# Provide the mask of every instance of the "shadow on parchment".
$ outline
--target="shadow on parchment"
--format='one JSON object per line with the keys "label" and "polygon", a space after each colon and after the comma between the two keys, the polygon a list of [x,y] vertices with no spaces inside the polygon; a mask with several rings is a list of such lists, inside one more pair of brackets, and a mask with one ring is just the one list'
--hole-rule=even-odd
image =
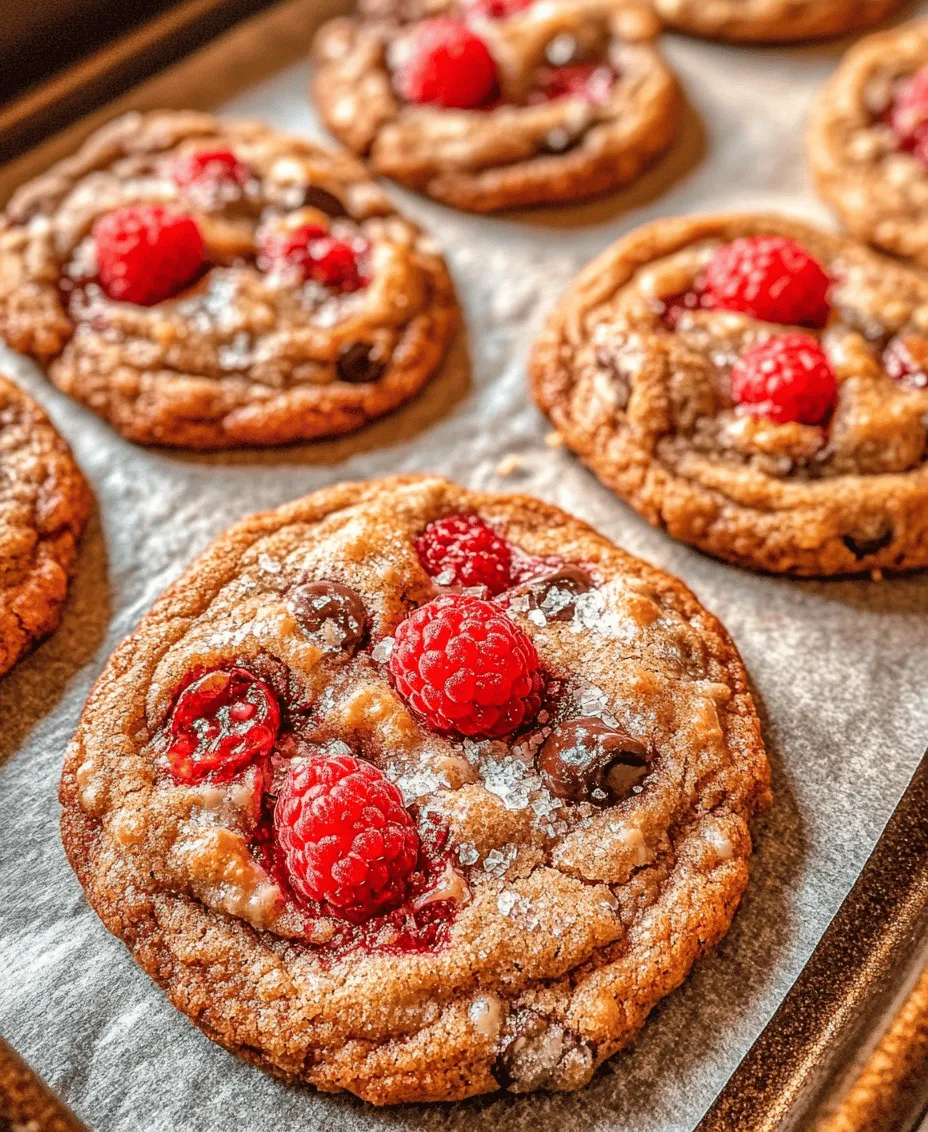
{"label": "shadow on parchment", "polygon": [[706,157],[708,150],[705,128],[694,107],[685,98],[679,134],[667,153],[640,177],[623,190],[589,201],[571,205],[506,211],[499,214],[501,219],[539,227],[573,228],[607,223],[635,210],[647,207],[688,176]]}
{"label": "shadow on parchment", "polygon": [[208,452],[200,452],[169,448],[154,449],[166,458],[194,464],[245,466],[335,466],[357,455],[387,448],[413,440],[453,412],[454,408],[465,400],[472,390],[470,351],[466,331],[463,327],[458,333],[437,375],[407,403],[388,415],[344,436],[275,447],[234,449]]}
{"label": "shadow on parchment", "polygon": [[36,723],[53,710],[76,673],[92,659],[105,636],[111,613],[111,606],[106,548],[99,512],[95,505],[80,542],[76,572],[71,582],[60,624],[53,634],[24,657],[0,680],[0,764],[18,750]]}
{"label": "shadow on parchment", "polygon": [[[528,1129],[632,1130],[645,1112],[653,1115],[655,1100],[674,1081],[682,1089],[727,1050],[731,1028],[769,989],[784,950],[795,940],[795,924],[790,914],[789,895],[805,858],[807,841],[787,772],[777,749],[769,750],[773,771],[774,805],[753,827],[755,851],[751,864],[751,881],[730,933],[716,949],[699,962],[685,984],[655,1008],[637,1041],[607,1062],[584,1089],[574,1093],[519,1096],[500,1094],[452,1104],[408,1105],[377,1110],[378,1127],[425,1132],[468,1132],[472,1129],[491,1129],[495,1132],[524,1132]],[[325,1101],[356,1114],[368,1107],[353,1097],[338,1096]],[[769,745],[771,733],[763,703],[753,689],[765,735]]]}

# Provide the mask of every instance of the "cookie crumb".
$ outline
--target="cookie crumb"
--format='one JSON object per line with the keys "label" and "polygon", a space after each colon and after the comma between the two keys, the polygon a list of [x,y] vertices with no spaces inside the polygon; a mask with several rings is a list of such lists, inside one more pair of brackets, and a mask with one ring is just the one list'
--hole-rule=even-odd
{"label": "cookie crumb", "polygon": [[511,453],[502,458],[497,465],[496,470],[496,474],[500,477],[504,478],[508,477],[517,471],[521,466],[521,460],[517,455]]}
{"label": "cookie crumb", "polygon": [[545,439],[545,443],[548,448],[555,449],[561,447],[565,442],[562,434],[558,430],[553,430],[546,435]]}

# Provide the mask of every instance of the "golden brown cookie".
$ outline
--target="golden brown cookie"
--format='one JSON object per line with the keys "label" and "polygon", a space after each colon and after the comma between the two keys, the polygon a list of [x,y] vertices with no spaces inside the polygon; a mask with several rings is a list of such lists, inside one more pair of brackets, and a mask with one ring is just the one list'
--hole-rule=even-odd
{"label": "golden brown cookie", "polygon": [[63,843],[94,909],[177,1006],[213,1039],[273,1073],[379,1103],[452,1100],[496,1090],[575,1089],[638,1031],[655,1002],[680,984],[696,959],[725,934],[748,880],[749,820],[769,798],[767,761],[745,671],[728,634],[679,581],[633,558],[572,517],[531,497],[471,493],[439,478],[409,477],[335,486],[241,523],[225,534],[175,583],[113,656],[92,693],[65,763],[61,787]]}
{"label": "golden brown cookie", "polygon": [[449,276],[435,244],[395,210],[357,161],[306,140],[285,136],[255,122],[226,122],[198,112],[165,112],[125,115],[91,137],[78,152],[15,194],[0,227],[0,335],[13,347],[48,363],[51,380],[134,441],[199,448],[276,444],[343,433],[392,410],[418,392],[437,369],[457,326],[458,308]]}
{"label": "golden brown cookie", "polygon": [[660,220],[628,234],[587,267],[561,302],[536,346],[530,372],[535,398],[571,447],[597,475],[651,523],[718,558],[763,570],[812,576],[920,568],[928,565],[928,375],[928,279],[853,242],[778,216],[722,215]]}
{"label": "golden brown cookie", "polygon": [[874,25],[901,5],[902,0],[654,0],[655,8],[668,26],[694,35],[737,42],[778,43],[820,39],[847,34]]}
{"label": "golden brown cookie", "polygon": [[26,392],[0,375],[0,675],[8,671],[22,654],[57,626],[76,559],[78,540],[90,509],[90,491],[68,447],[43,410]]}
{"label": "golden brown cookie", "polygon": [[928,267],[928,128],[923,127],[928,118],[928,18],[865,39],[847,54],[834,76],[822,90],[810,120],[807,147],[814,178],[823,196],[834,206],[855,237]]}
{"label": "golden brown cookie", "polygon": [[[682,107],[678,84],[655,47],[659,25],[649,9],[638,4],[618,6],[610,0],[563,0],[525,4],[524,0],[479,0],[467,5],[443,4],[444,15],[415,20],[416,8],[397,8],[390,18],[339,19],[323,27],[316,41],[313,93],[327,127],[353,151],[366,157],[375,171],[458,208],[486,212],[512,207],[575,201],[612,191],[633,180],[669,146],[677,130]],[[434,26],[456,24],[464,41],[447,48],[460,62],[427,65],[421,61],[432,51],[440,55]]]}

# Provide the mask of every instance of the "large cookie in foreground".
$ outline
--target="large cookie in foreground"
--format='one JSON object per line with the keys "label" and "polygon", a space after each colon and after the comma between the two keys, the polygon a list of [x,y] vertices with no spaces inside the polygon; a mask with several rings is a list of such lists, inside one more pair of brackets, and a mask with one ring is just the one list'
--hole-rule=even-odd
{"label": "large cookie in foreground", "polygon": [[16,192],[0,225],[0,339],[48,364],[51,380],[135,441],[198,448],[274,444],[340,434],[396,408],[418,392],[439,366],[458,323],[458,309],[449,276],[435,244],[395,210],[358,161],[304,139],[281,135],[256,122],[227,122],[199,112],[162,112],[126,115],[94,134],[77,153]]}
{"label": "large cookie in foreground", "polygon": [[807,148],[812,171],[819,191],[835,208],[854,235],[891,253],[916,260],[921,267],[928,267],[928,18],[864,39],[849,52],[819,95],[808,125]]}
{"label": "large cookie in foreground", "polygon": [[8,670],[25,651],[57,626],[77,557],[77,544],[90,509],[90,490],[70,451],[42,408],[21,388],[0,375],[0,676]]}
{"label": "large cookie in foreground", "polygon": [[785,43],[826,38],[847,34],[874,25],[901,5],[902,0],[654,0],[655,8],[669,26],[694,35],[737,42]]}
{"label": "large cookie in foreground", "polygon": [[438,4],[442,16],[416,19],[415,6],[383,17],[333,20],[320,31],[314,48],[318,65],[312,89],[326,126],[350,149],[366,157],[375,171],[458,208],[481,212],[521,206],[572,202],[609,192],[632,181],[671,144],[683,110],[678,84],[655,44],[660,25],[651,10],[637,2],[620,6],[609,0],[483,0],[462,4]]}
{"label": "large cookie in foreground", "polygon": [[719,215],[657,221],[627,235],[588,266],[565,296],[536,346],[530,372],[535,396],[570,446],[600,478],[653,524],[719,558],[764,570],[812,576],[922,568],[928,565],[928,375],[928,279],[851,241],[778,216]]}
{"label": "large cookie in foreground", "polygon": [[725,934],[748,879],[749,820],[768,799],[768,765],[744,669],[730,638],[681,583],[615,548],[583,523],[530,497],[472,494],[440,479],[415,477],[333,487],[233,527],[180,578],[112,657],[88,701],[61,778],[63,843],[92,905],[174,1003],[216,1041],[276,1074],[380,1103],[455,1099],[496,1090],[575,1089],[635,1035],[654,1003],[681,983],[695,960]]}

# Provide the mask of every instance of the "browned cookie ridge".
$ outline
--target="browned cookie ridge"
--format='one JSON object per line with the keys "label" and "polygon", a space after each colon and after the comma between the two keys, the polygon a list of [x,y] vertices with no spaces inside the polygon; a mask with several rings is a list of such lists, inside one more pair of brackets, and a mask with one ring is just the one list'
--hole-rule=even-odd
{"label": "browned cookie ridge", "polygon": [[90,509],[90,491],[68,447],[40,406],[19,387],[0,375],[0,676],[35,642],[56,628],[77,557],[77,543]]}
{"label": "browned cookie ridge", "polygon": [[[920,275],[847,239],[777,216],[721,215],[656,221],[625,236],[586,268],[563,299],[536,346],[530,370],[535,398],[571,447],[598,476],[649,521],[681,540],[729,562],[770,571],[814,576],[922,568],[928,565],[928,464],[925,459],[928,410],[928,281]],[[737,311],[701,309],[697,296],[712,257],[738,239],[773,236],[807,252],[830,277],[829,305],[816,328],[776,325]],[[794,334],[832,369],[836,397],[826,419],[815,423],[778,423],[732,405],[732,369],[753,347]]]}
{"label": "browned cookie ridge", "polygon": [[819,96],[809,124],[807,147],[815,182],[824,197],[833,205],[854,236],[890,252],[916,261],[923,267],[928,267],[928,145],[918,156],[915,133],[906,137],[904,108],[895,127],[893,110],[913,78],[928,67],[928,18],[865,39],[849,52]]}
{"label": "browned cookie ridge", "polygon": [[[374,170],[457,208],[481,212],[521,206],[570,202],[609,192],[632,181],[671,144],[683,108],[677,82],[654,45],[660,24],[642,3],[617,5],[610,0],[563,0],[523,3],[516,0],[438,4],[437,12],[466,23],[488,47],[498,73],[494,100],[471,110],[405,101],[397,83],[426,17],[436,16],[436,6],[368,3],[366,17],[335,20],[321,30],[315,45],[317,67],[312,91],[327,127],[353,151],[366,157]],[[577,77],[587,73],[593,78],[587,86]]]}
{"label": "browned cookie ridge", "polygon": [[[53,382],[137,442],[203,448],[275,444],[343,433],[396,408],[418,392],[439,366],[458,323],[458,309],[450,278],[435,244],[394,208],[356,160],[304,139],[284,136],[256,122],[224,121],[198,112],[128,114],[95,133],[76,154],[16,192],[0,225],[0,335],[14,348],[48,363]],[[98,280],[97,222],[127,207],[163,207],[193,218],[203,241],[203,270],[176,294],[148,305],[111,298]],[[325,242],[351,247],[364,262],[364,284],[342,291],[298,274],[285,244],[295,231],[314,232]],[[199,181],[190,183],[190,166],[213,152],[221,156]],[[231,177],[221,178],[222,158],[234,164]],[[266,248],[285,249],[270,266]]]}
{"label": "browned cookie ridge", "polygon": [[[529,497],[471,493],[439,478],[410,477],[332,487],[233,527],[172,586],[110,660],[87,703],[61,778],[62,832],[68,856],[95,910],[175,1003],[213,1039],[274,1073],[379,1103],[451,1100],[496,1090],[575,1089],[635,1035],[655,1003],[681,983],[697,958],[725,934],[748,880],[749,820],[769,799],[769,770],[744,668],[727,633],[679,581],[630,556],[571,516]],[[402,857],[402,868],[372,881],[357,857],[336,860],[310,836],[313,823],[342,820],[328,799],[307,811],[306,778],[347,768],[390,818],[364,850]],[[483,641],[457,636],[456,673],[422,704],[407,696],[400,676],[415,619],[464,616]],[[519,699],[518,726],[488,686],[483,719],[498,738],[482,738],[459,713],[458,731],[436,731],[432,710],[473,703],[468,666],[488,659],[511,677],[513,654],[501,639],[515,640],[534,680],[506,685]],[[435,623],[416,680],[441,672],[454,651]],[[494,584],[460,587],[467,556]],[[355,891],[362,908],[337,902],[366,876],[373,889]],[[321,874],[332,884],[323,902],[308,888]]]}
{"label": "browned cookie ridge", "polygon": [[847,34],[874,25],[901,5],[902,0],[654,0],[656,10],[669,26],[695,35],[738,42],[784,43],[826,38]]}

